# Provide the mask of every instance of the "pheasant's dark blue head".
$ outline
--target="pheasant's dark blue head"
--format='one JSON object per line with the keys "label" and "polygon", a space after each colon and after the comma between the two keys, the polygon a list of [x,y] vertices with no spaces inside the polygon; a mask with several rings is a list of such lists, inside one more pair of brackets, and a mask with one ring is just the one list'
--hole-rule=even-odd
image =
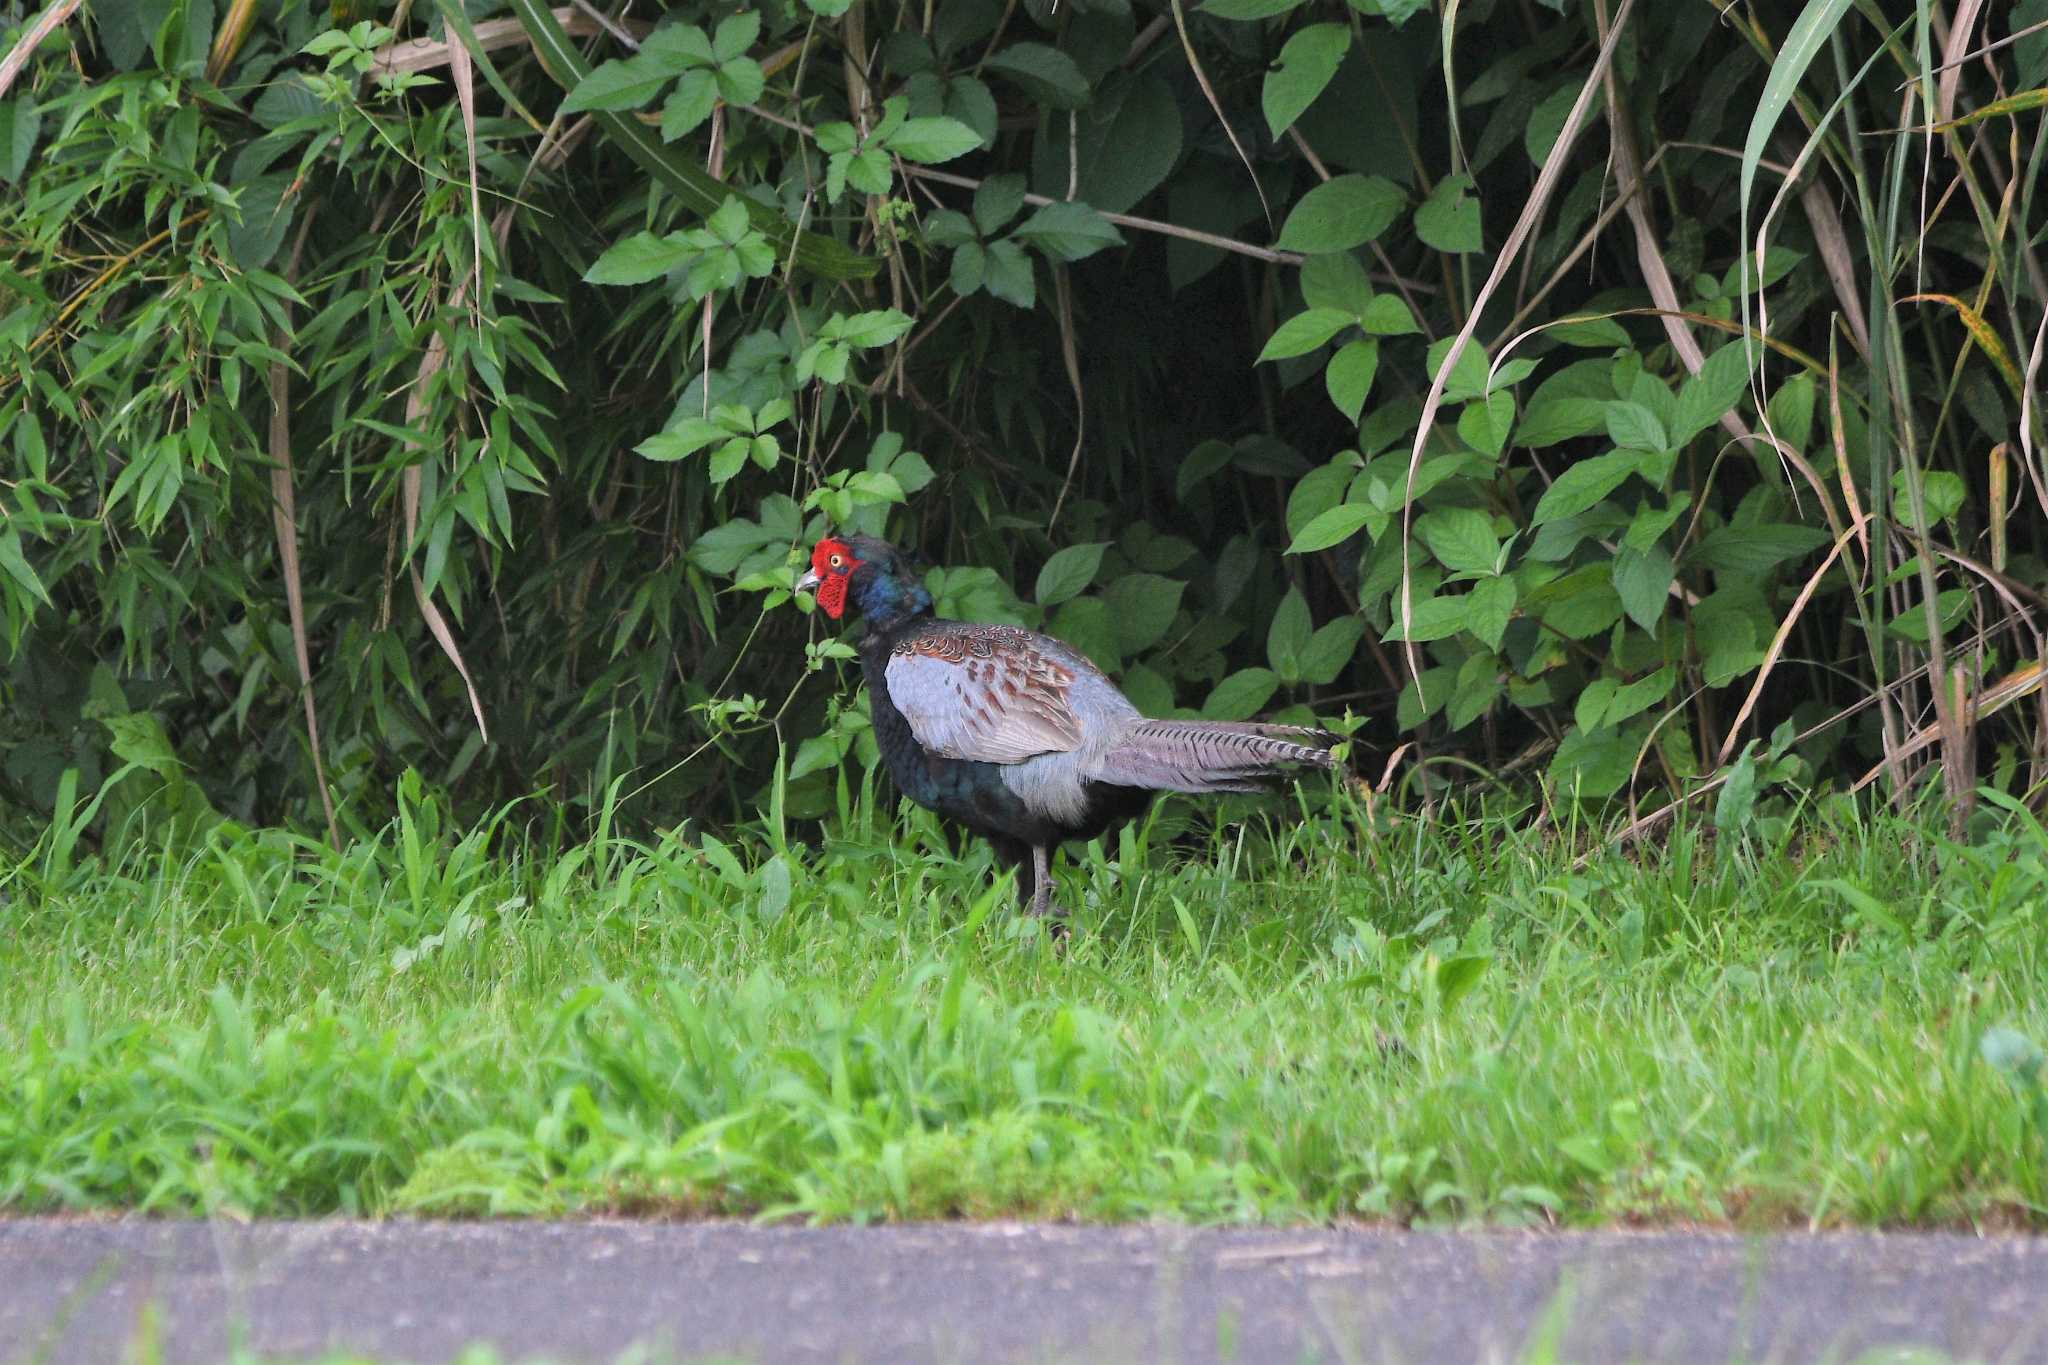
{"label": "pheasant's dark blue head", "polygon": [[884,627],[931,609],[932,600],[905,556],[884,542],[865,536],[826,536],[814,549],[810,570],[801,583],[815,587],[817,604],[834,620],[842,619],[849,601],[875,627]]}

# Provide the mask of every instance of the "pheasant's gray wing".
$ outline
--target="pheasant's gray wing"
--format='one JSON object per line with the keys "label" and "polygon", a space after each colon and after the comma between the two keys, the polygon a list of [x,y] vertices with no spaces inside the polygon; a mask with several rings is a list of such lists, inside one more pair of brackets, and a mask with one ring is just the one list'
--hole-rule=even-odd
{"label": "pheasant's gray wing", "polygon": [[963,626],[923,633],[896,645],[884,669],[890,699],[907,720],[915,738],[926,749],[950,758],[1005,764],[1019,762],[1037,755],[1072,751],[1082,744],[1082,725],[1068,699],[1078,672],[1039,646],[1039,637],[1015,627]]}

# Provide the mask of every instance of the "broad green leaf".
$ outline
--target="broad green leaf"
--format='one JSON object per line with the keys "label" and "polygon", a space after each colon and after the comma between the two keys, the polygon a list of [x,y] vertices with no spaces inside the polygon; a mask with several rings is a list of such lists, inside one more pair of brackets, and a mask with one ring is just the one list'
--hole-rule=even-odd
{"label": "broad green leaf", "polygon": [[1023,206],[1026,189],[1025,177],[1017,173],[989,177],[976,191],[972,203],[973,223],[983,235],[993,234],[1013,219]]}
{"label": "broad green leaf", "polygon": [[911,118],[886,140],[889,150],[909,161],[925,164],[935,164],[948,161],[980,147],[981,139],[975,131],[959,121],[944,117]]}
{"label": "broad green leaf", "polygon": [[1612,562],[1613,585],[1624,610],[1633,622],[1655,635],[1668,607],[1668,591],[1676,574],[1670,553],[1658,545],[1645,550],[1621,549]]}
{"label": "broad green leaf", "polygon": [[1038,575],[1034,591],[1034,599],[1043,606],[1053,606],[1077,596],[1093,582],[1108,542],[1069,546],[1062,549],[1048,559]]}
{"label": "broad green leaf", "polygon": [[1453,572],[1493,574],[1501,546],[1486,513],[1470,508],[1443,508],[1425,514],[1415,520],[1414,531],[1439,563]]}
{"label": "broad green leaf", "polygon": [[1319,686],[1329,685],[1352,660],[1364,635],[1365,624],[1358,616],[1340,616],[1316,630],[1301,656],[1301,674],[1304,681]]}
{"label": "broad green leaf", "polygon": [[1285,512],[1285,527],[1290,535],[1297,533],[1316,518],[1344,501],[1349,487],[1356,473],[1356,462],[1340,456],[1299,478],[1288,496]]}
{"label": "broad green leaf", "polygon": [[696,254],[692,249],[671,237],[658,237],[643,231],[622,240],[607,250],[589,267],[584,276],[585,282],[607,285],[630,285],[643,283],[659,278],[688,261]]}
{"label": "broad green leaf", "polygon": [[1028,309],[1035,305],[1035,277],[1030,258],[1016,242],[1004,240],[988,244],[985,287],[992,296],[1018,307]]}
{"label": "broad green leaf", "polygon": [[743,10],[726,18],[718,24],[713,40],[713,52],[718,63],[727,64],[744,57],[759,37],[761,25],[760,14]]}
{"label": "broad green leaf", "polygon": [[1374,299],[1375,294],[1365,267],[1353,252],[1340,252],[1306,257],[1301,267],[1300,284],[1304,303],[1311,307],[1332,308],[1361,318]]}
{"label": "broad green leaf", "polygon": [[1012,237],[1025,241],[1058,260],[1071,263],[1085,258],[1107,247],[1122,244],[1123,239],[1115,226],[1089,205],[1073,201],[1057,201],[1039,208],[1012,233]]}
{"label": "broad green leaf", "polygon": [[715,77],[709,71],[697,70],[683,74],[675,89],[664,103],[661,125],[661,134],[664,141],[673,142],[687,135],[709,118],[715,107],[718,93]]}
{"label": "broad green leaf", "polygon": [[1478,252],[1483,246],[1480,204],[1472,195],[1473,183],[1470,176],[1461,173],[1443,177],[1436,185],[1429,197],[1415,212],[1416,233],[1427,246],[1448,253]]}
{"label": "broad green leaf", "polygon": [[1575,728],[1560,742],[1547,771],[1548,778],[1564,796],[1598,801],[1612,795],[1628,781],[1641,741],[1612,727],[1588,733]]}
{"label": "broad green leaf", "polygon": [[1469,606],[1465,597],[1415,597],[1405,614],[1398,590],[1390,600],[1391,627],[1383,638],[1387,641],[1411,640],[1423,642],[1446,638],[1465,628],[1468,617]]}
{"label": "broad green leaf", "polygon": [[1304,354],[1325,344],[1338,332],[1355,323],[1350,314],[1327,308],[1311,308],[1286,320],[1275,330],[1258,357],[1259,362],[1286,359]]}
{"label": "broad green leaf", "polygon": [[638,57],[606,61],[578,82],[561,104],[561,113],[566,114],[597,110],[613,111],[637,109],[650,102],[661,87],[673,78],[673,73]]}
{"label": "broad green leaf", "polygon": [[1215,720],[1238,721],[1250,719],[1264,707],[1277,689],[1280,681],[1275,673],[1265,668],[1249,668],[1233,673],[1214,688],[1201,708],[1204,717]]}
{"label": "broad green leaf", "polygon": [[1645,550],[1656,544],[1663,535],[1691,505],[1692,497],[1691,492],[1681,491],[1661,508],[1653,507],[1646,502],[1631,521],[1622,543],[1628,548],[1639,551]]}
{"label": "broad green leaf", "polygon": [[1665,427],[1649,409],[1635,402],[1617,401],[1607,405],[1606,428],[1611,440],[1624,451],[1635,450],[1662,452],[1672,448]]}
{"label": "broad green leaf", "polygon": [[[1959,475],[1949,471],[1929,469],[1923,472],[1921,478],[1922,499],[1929,524],[1950,519],[1960,510],[1967,497],[1967,486]],[[1914,525],[1907,469],[1901,468],[1894,472],[1891,485],[1893,517],[1906,525]]]}
{"label": "broad green leaf", "polygon": [[1477,451],[1490,456],[1498,456],[1505,448],[1514,421],[1515,407],[1513,395],[1505,391],[1497,391],[1483,397],[1468,401],[1460,412],[1457,427],[1460,438]]}
{"label": "broad green leaf", "polygon": [[836,330],[830,322],[826,330],[835,338],[862,349],[878,347],[895,341],[910,329],[913,320],[896,309],[881,309],[835,319]]}
{"label": "broad green leaf", "polygon": [[1454,691],[1456,669],[1450,665],[1438,665],[1424,670],[1419,678],[1410,678],[1404,684],[1397,700],[1396,722],[1402,730],[1413,730],[1442,710]]}
{"label": "broad green leaf", "polygon": [[717,68],[716,83],[721,96],[732,106],[751,106],[758,102],[765,89],[765,76],[759,65],[751,59],[742,57],[725,62]]}
{"label": "broad green leaf", "polygon": [[1636,472],[1638,459],[1631,451],[1616,451],[1579,461],[1568,467],[1544,493],[1538,502],[1531,519],[1534,526],[1582,512],[1592,507]]}
{"label": "broad green leaf", "polygon": [[1352,536],[1377,514],[1377,510],[1365,504],[1351,503],[1332,508],[1312,520],[1295,537],[1285,553],[1300,554],[1315,552],[1337,544]]}
{"label": "broad green leaf", "polygon": [[1299,30],[1291,36],[1281,50],[1276,67],[1266,75],[1263,90],[1263,107],[1271,136],[1277,140],[1322,93],[1336,73],[1351,42],[1350,28],[1340,23],[1318,23]]}
{"label": "broad green leaf", "polygon": [[1677,680],[1677,671],[1670,665],[1665,665],[1646,677],[1615,688],[1607,705],[1603,723],[1610,725],[1618,725],[1662,701],[1667,697]]}
{"label": "broad green leaf", "polygon": [[1518,590],[1513,579],[1505,577],[1481,579],[1466,595],[1466,629],[1490,650],[1498,651],[1517,602]]}
{"label": "broad green leaf", "polygon": [[1010,46],[984,61],[981,70],[1002,76],[1021,88],[1037,102],[1055,109],[1073,109],[1088,102],[1090,84],[1072,57],[1057,49],[1041,43],[1021,42]]}
{"label": "broad green leaf", "polygon": [[1339,252],[1370,242],[1394,222],[1407,203],[1406,194],[1394,183],[1379,176],[1343,175],[1312,189],[1293,205],[1277,243],[1282,248],[1312,254]]}
{"label": "broad green leaf", "polygon": [[[1459,669],[1445,713],[1447,725],[1454,731],[1462,729],[1486,714],[1506,690],[1501,664],[1488,651],[1470,655]],[[1452,958],[1457,963],[1477,963],[1483,968],[1488,958]]]}
{"label": "broad green leaf", "polygon": [[1421,330],[1412,309],[1398,294],[1378,294],[1372,298],[1361,316],[1361,324],[1368,333],[1382,336],[1414,334]]}
{"label": "broad green leaf", "polygon": [[1123,574],[1102,593],[1125,656],[1153,647],[1173,625],[1185,587],[1184,581],[1150,573],[1137,572]]}
{"label": "broad green leaf", "polygon": [[1706,359],[1699,374],[1686,379],[1679,392],[1669,435],[1671,447],[1680,448],[1735,407],[1748,389],[1749,374],[1744,341],[1727,342]]}
{"label": "broad green leaf", "polygon": [[714,442],[727,439],[733,434],[728,428],[716,422],[697,417],[687,417],[668,429],[649,438],[635,447],[637,453],[651,460],[670,461],[682,459]]}
{"label": "broad green leaf", "polygon": [[1544,626],[1569,639],[1586,639],[1609,629],[1623,614],[1622,605],[1611,583],[1611,571],[1608,565],[1595,563],[1541,589],[1539,604],[1532,597],[1532,607]]}
{"label": "broad green leaf", "polygon": [[963,297],[974,293],[980,289],[985,279],[987,259],[984,249],[978,242],[968,241],[957,248],[952,258],[950,272],[950,284],[955,293]]}
{"label": "broad green leaf", "polygon": [[1348,342],[1332,356],[1325,370],[1326,389],[1332,401],[1350,422],[1357,422],[1376,376],[1379,358],[1379,343],[1374,337]]}
{"label": "broad green leaf", "polygon": [[1298,587],[1291,587],[1272,617],[1267,636],[1267,652],[1270,665],[1283,681],[1291,683],[1301,681],[1303,656],[1314,635],[1312,618],[1305,598]]}
{"label": "broad green leaf", "polygon": [[1721,573],[1754,576],[1766,573],[1784,561],[1800,558],[1826,542],[1827,533],[1816,528],[1790,524],[1771,523],[1752,525],[1719,527],[1703,536],[1687,558],[1687,562]]}
{"label": "broad green leaf", "polygon": [[1546,399],[1540,396],[1532,400],[1515,434],[1518,447],[1542,448],[1558,444],[1565,440],[1605,430],[1607,402],[1598,399],[1566,396]]}

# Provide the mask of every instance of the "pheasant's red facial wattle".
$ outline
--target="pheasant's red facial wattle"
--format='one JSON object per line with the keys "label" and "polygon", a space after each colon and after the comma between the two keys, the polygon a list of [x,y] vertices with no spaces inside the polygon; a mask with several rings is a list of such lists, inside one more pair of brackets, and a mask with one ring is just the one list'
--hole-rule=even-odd
{"label": "pheasant's red facial wattle", "polygon": [[835,621],[843,617],[851,576],[861,563],[845,542],[829,537],[818,542],[812,557],[812,570],[819,581],[814,595],[819,606]]}

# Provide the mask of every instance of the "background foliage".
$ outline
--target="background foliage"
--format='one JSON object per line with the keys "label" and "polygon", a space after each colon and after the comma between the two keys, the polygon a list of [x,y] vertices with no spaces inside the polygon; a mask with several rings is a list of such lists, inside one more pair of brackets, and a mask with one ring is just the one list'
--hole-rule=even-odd
{"label": "background foliage", "polygon": [[409,767],[474,812],[544,787],[570,813],[628,774],[625,819],[731,818],[771,788],[790,816],[825,813],[874,754],[838,676],[848,651],[788,593],[800,558],[828,524],[884,533],[927,554],[943,612],[1043,626],[1090,651],[1148,711],[1367,717],[1366,736],[1432,775],[1540,774],[1558,799],[1671,799],[1717,778],[1728,820],[1773,780],[1908,787],[1937,768],[1959,802],[1979,780],[2032,784],[2043,759],[2039,233],[2048,4],[1773,4],[1331,0],[948,0],[542,8],[538,0],[65,2],[0,8],[12,60],[0,81],[0,566],[0,802],[19,816],[155,817],[369,827]]}

